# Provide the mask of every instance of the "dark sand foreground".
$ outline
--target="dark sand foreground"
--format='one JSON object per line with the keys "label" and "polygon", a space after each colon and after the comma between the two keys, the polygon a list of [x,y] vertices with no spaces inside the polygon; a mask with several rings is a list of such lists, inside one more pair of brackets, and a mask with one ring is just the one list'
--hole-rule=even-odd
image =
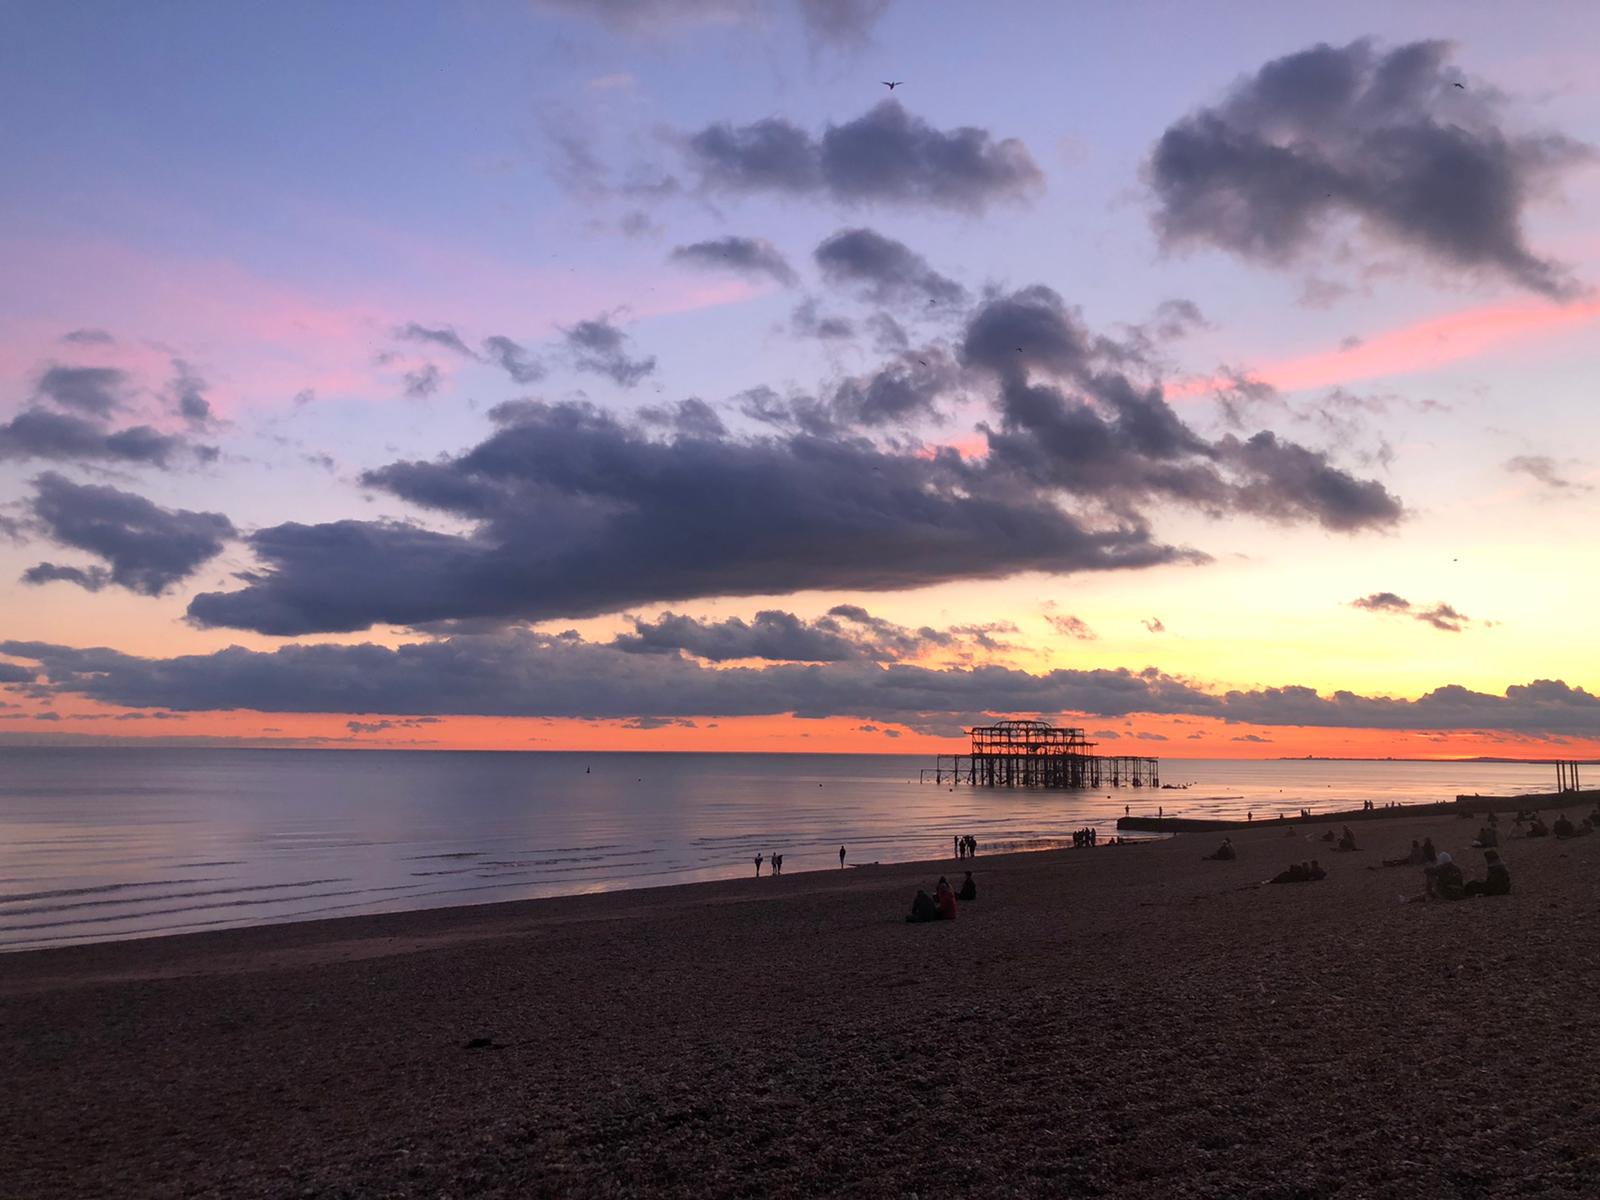
{"label": "dark sand foreground", "polygon": [[[954,924],[904,925],[912,891],[957,864],[906,865],[216,933],[0,957],[0,1188],[6,1196],[216,1196],[831,1195],[1422,1196],[1600,1196],[1600,838],[1507,842],[1516,893],[1506,898],[1401,907],[1396,894],[1421,889],[1415,869],[1364,869],[1427,831],[1479,876],[1482,856],[1463,849],[1478,823],[1440,817],[1379,823],[1357,831],[1366,852],[1340,855],[1269,828],[1235,836],[1240,862],[1200,863],[1217,837],[1197,834],[1161,844],[977,859],[981,896]],[[1314,850],[1333,874],[1326,883],[1246,888]],[[504,1045],[466,1050],[476,1036]]]}

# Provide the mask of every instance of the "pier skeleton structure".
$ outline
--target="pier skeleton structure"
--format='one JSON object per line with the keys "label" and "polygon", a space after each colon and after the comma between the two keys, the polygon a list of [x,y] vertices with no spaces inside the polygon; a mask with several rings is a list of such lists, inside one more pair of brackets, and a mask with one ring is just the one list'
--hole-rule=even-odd
{"label": "pier skeleton structure", "polygon": [[969,754],[937,755],[935,767],[922,769],[921,781],[991,787],[1058,789],[1084,789],[1108,786],[1159,787],[1159,760],[1153,757],[1100,755],[1093,752],[1096,744],[1086,740],[1083,728],[1053,726],[1038,720],[1004,720],[993,725],[972,727]]}

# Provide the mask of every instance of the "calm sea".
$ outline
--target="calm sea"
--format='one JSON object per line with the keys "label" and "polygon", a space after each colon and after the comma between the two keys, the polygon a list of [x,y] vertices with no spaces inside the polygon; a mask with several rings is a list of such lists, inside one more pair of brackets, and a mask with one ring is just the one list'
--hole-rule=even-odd
{"label": "calm sea", "polygon": [[1134,813],[1272,817],[1276,812],[1448,799],[1459,793],[1550,790],[1552,769],[1527,765],[1162,760],[1163,783],[1192,785],[1185,790],[1109,789],[1086,793],[986,791],[918,783],[927,756],[0,748],[0,950],[327,917],[647,886],[753,874],[755,854],[783,853],[785,873],[835,867],[841,843],[851,864],[948,856],[953,835],[973,833],[985,851],[1056,846],[1084,824],[1109,832],[1127,804]]}

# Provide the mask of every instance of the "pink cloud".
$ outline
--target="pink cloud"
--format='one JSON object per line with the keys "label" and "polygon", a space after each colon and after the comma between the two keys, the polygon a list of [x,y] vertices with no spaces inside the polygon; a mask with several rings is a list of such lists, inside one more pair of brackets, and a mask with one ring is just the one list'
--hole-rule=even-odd
{"label": "pink cloud", "polygon": [[[1565,305],[1539,303],[1471,309],[1432,318],[1378,334],[1352,346],[1277,360],[1251,369],[1250,376],[1286,392],[1425,371],[1485,356],[1512,346],[1578,329],[1600,320],[1600,299]],[[1168,389],[1168,396],[1182,399],[1208,394],[1231,381],[1220,378],[1193,377],[1174,382]]]}

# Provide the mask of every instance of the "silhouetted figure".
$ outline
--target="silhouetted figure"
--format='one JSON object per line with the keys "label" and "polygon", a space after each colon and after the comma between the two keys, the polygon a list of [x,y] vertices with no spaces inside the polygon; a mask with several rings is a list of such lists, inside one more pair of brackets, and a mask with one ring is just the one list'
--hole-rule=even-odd
{"label": "silhouetted figure", "polygon": [[1337,841],[1336,836],[1331,829],[1326,831],[1321,836],[1320,840],[1331,843]]}
{"label": "silhouetted figure", "polygon": [[1326,879],[1327,875],[1326,871],[1320,865],[1318,860],[1312,859],[1308,867],[1309,881],[1320,881]]}
{"label": "silhouetted figure", "polygon": [[1423,860],[1425,864],[1431,864],[1436,862],[1437,858],[1437,853],[1430,837],[1425,837],[1422,844]]}
{"label": "silhouetted figure", "polygon": [[1383,866],[1387,867],[1408,866],[1421,866],[1425,861],[1425,853],[1421,844],[1413,839],[1409,853],[1405,856],[1397,858],[1383,860]]}
{"label": "silhouetted figure", "polygon": [[1511,880],[1509,870],[1501,860],[1497,850],[1490,849],[1485,852],[1486,868],[1486,878],[1482,880],[1473,880],[1465,883],[1463,890],[1464,896],[1509,895],[1511,890]]}
{"label": "silhouetted figure", "polygon": [[1549,836],[1550,830],[1539,817],[1535,816],[1531,821],[1526,836],[1530,838]]}
{"label": "silhouetted figure", "polygon": [[969,869],[965,874],[965,878],[958,894],[958,899],[963,902],[971,902],[976,900],[976,888],[972,873]]}
{"label": "silhouetted figure", "polygon": [[958,836],[953,836],[953,846],[955,855],[959,860],[963,855],[963,846],[962,839]]}
{"label": "silhouetted figure", "polygon": [[838,853],[840,868],[843,869],[845,865],[846,853],[846,849],[844,845],[841,845]]}
{"label": "silhouetted figure", "polygon": [[1231,837],[1225,837],[1224,841],[1214,853],[1203,857],[1203,860],[1212,861],[1234,861],[1237,857],[1235,849],[1231,841]]}
{"label": "silhouetted figure", "polygon": [[1352,852],[1358,849],[1352,830],[1348,826],[1344,826],[1336,848],[1342,852]]}
{"label": "silhouetted figure", "polygon": [[1279,873],[1267,882],[1281,884],[1311,881],[1311,873],[1309,863],[1292,863],[1289,867]]}
{"label": "silhouetted figure", "polygon": [[957,915],[957,898],[954,890],[946,878],[941,876],[936,887],[935,900],[938,910],[939,920],[955,920]]}
{"label": "silhouetted figure", "polygon": [[783,855],[774,853],[771,857],[772,872],[775,876],[781,874],[783,862]]}
{"label": "silhouetted figure", "polygon": [[761,854],[759,852],[754,858],[756,878],[760,876],[762,865],[765,857]]}
{"label": "silhouetted figure", "polygon": [[914,899],[910,915],[906,919],[907,923],[919,923],[935,921],[939,919],[938,909],[934,900],[925,890],[919,889]]}
{"label": "silhouetted figure", "polygon": [[880,81],[892,92],[897,87],[901,85],[904,81]]}
{"label": "silhouetted figure", "polygon": [[977,853],[978,843],[975,835],[968,835],[967,839],[968,857],[975,857]]}
{"label": "silhouetted figure", "polygon": [[1464,877],[1462,871],[1447,852],[1441,852],[1438,856],[1435,865],[1424,869],[1427,897],[1444,900],[1457,900],[1464,896]]}
{"label": "silhouetted figure", "polygon": [[1566,814],[1562,813],[1556,819],[1553,826],[1553,832],[1555,837],[1560,840],[1565,840],[1578,835],[1575,827]]}
{"label": "silhouetted figure", "polygon": [[1498,832],[1493,828],[1487,825],[1480,827],[1475,841],[1471,844],[1475,848],[1492,848],[1498,846]]}

